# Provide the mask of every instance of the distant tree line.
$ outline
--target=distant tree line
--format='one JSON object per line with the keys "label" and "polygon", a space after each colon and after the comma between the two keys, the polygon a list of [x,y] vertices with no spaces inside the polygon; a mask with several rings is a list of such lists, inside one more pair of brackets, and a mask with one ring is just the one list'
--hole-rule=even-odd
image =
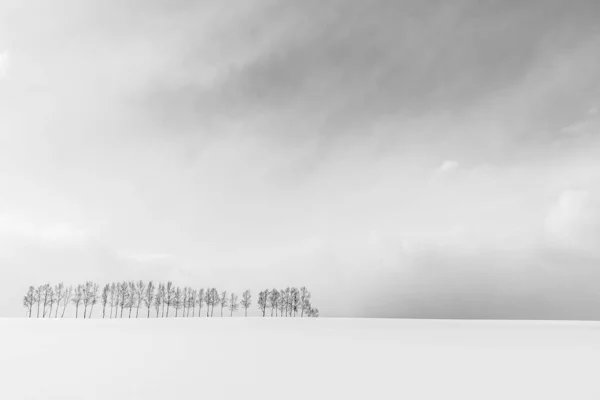
{"label": "distant tree line", "polygon": [[[222,318],[225,309],[231,317],[242,307],[245,317],[252,304],[252,296],[250,290],[244,291],[239,299],[237,294],[224,291],[219,292],[216,288],[197,289],[176,286],[171,282],[154,284],[153,280],[147,283],[140,281],[115,282],[104,285],[101,290],[97,283],[90,281],[74,286],[61,283],[54,285],[46,284],[35,287],[31,285],[23,299],[23,305],[29,318],[63,318],[70,304],[75,308],[75,317],[91,318],[96,305],[101,310],[102,318],[138,318],[142,307],[142,313],[147,317],[168,318],[170,311],[174,317],[198,317],[205,315],[212,318],[216,306]],[[262,317],[318,317],[319,311],[311,305],[311,293],[305,287],[297,288],[289,288],[279,290],[275,289],[259,291],[257,306]]]}

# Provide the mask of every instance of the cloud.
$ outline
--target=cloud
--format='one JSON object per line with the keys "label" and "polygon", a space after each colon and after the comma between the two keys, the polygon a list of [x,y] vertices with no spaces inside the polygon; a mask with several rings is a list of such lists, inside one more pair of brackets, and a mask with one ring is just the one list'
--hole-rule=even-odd
{"label": "cloud", "polygon": [[0,79],[6,78],[10,64],[10,55],[8,51],[5,51],[0,53]]}
{"label": "cloud", "polygon": [[545,220],[545,228],[548,236],[552,243],[571,250],[587,251],[600,254],[597,247],[598,240],[600,240],[600,202],[591,195],[590,192],[583,190],[565,190],[560,195],[557,201],[548,214]]}
{"label": "cloud", "polygon": [[459,164],[457,161],[450,160],[446,160],[438,169],[438,171],[443,172],[448,172],[454,170],[458,168]]}

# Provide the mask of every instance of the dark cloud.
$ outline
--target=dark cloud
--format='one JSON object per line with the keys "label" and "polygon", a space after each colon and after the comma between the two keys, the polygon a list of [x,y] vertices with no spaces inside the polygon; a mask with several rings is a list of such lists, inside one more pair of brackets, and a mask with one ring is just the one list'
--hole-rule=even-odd
{"label": "dark cloud", "polygon": [[222,43],[218,35],[214,37],[215,45],[231,46],[258,50],[247,59],[233,60],[214,83],[200,85],[195,83],[193,68],[204,61],[201,51],[188,53],[185,64],[189,69],[189,81],[172,85],[157,79],[148,94],[149,103],[168,121],[202,121],[216,116],[234,118],[268,114],[286,121],[310,120],[316,125],[312,128],[330,134],[389,115],[410,116],[439,112],[455,112],[476,104],[491,95],[517,84],[541,58],[575,45],[591,34],[599,6],[589,0],[566,4],[558,1],[532,1],[510,2],[486,1],[434,2],[377,0],[373,1],[308,1],[299,3],[281,2],[269,4],[231,26]]}

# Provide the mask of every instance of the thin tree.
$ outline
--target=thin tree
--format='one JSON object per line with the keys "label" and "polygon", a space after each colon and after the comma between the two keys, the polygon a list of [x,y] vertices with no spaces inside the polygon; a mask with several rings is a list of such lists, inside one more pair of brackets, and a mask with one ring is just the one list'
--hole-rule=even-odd
{"label": "thin tree", "polygon": [[211,291],[211,317],[213,316],[214,310],[214,306],[217,304],[219,304],[219,296],[218,292],[216,288],[212,288]]}
{"label": "thin tree", "polygon": [[221,315],[219,316],[223,317],[223,308],[227,308],[229,304],[229,300],[227,295],[227,291],[223,291],[221,294],[220,298],[218,298],[218,301],[220,305]]}
{"label": "thin tree", "polygon": [[172,304],[175,309],[175,318],[177,318],[178,314],[178,310],[182,308],[183,306],[183,291],[178,287],[177,287],[174,292],[172,300]]}
{"label": "thin tree", "polygon": [[286,306],[285,293],[285,289],[284,291],[283,289],[279,291],[278,302],[279,316],[283,318],[284,314]]}
{"label": "thin tree", "polygon": [[[146,287],[144,295],[144,303],[147,309],[147,318],[150,318],[150,310],[153,303],[155,297],[154,293],[155,289],[153,281],[149,281],[148,285]],[[157,308],[157,312],[158,314],[158,310]]]}
{"label": "thin tree", "polygon": [[170,280],[167,284],[165,293],[166,297],[165,301],[166,303],[167,311],[166,316],[168,319],[169,308],[171,307],[175,290],[171,281]]}
{"label": "thin tree", "polygon": [[59,307],[64,297],[65,293],[65,288],[63,282],[60,282],[54,286],[55,302],[56,302],[55,315],[54,317],[57,318]]}
{"label": "thin tree", "polygon": [[35,317],[39,318],[40,311],[40,307],[43,297],[44,287],[42,284],[35,289],[35,301],[37,304],[37,316]]}
{"label": "thin tree", "polygon": [[190,308],[192,311],[192,318],[195,317],[195,312],[196,302],[197,290],[193,289],[190,288],[189,292],[188,301],[188,314],[187,316],[189,317]]}
{"label": "thin tree", "polygon": [[230,314],[231,318],[233,315],[233,313],[237,311],[239,307],[238,301],[238,297],[236,294],[232,293],[231,293],[229,302]]}
{"label": "thin tree", "polygon": [[204,289],[199,289],[198,292],[197,297],[197,301],[196,299],[199,308],[199,312],[198,317],[200,317],[201,316],[202,308],[203,305],[205,300],[204,297]]}
{"label": "thin tree", "polygon": [[271,310],[271,317],[273,317],[273,313],[277,310],[277,307],[279,295],[279,291],[276,289],[272,289],[268,294],[268,305]]}
{"label": "thin tree", "polygon": [[251,294],[250,290],[245,290],[242,295],[242,297],[241,304],[245,311],[245,317],[247,317],[247,311],[248,309],[251,305]]}
{"label": "thin tree", "polygon": [[84,294],[84,286],[80,283],[75,289],[72,301],[76,308],[76,318],[78,318],[78,309],[82,301]]}
{"label": "thin tree", "polygon": [[307,290],[308,289],[304,286],[300,288],[300,303],[301,317],[303,317],[306,311],[307,312],[311,307],[311,293]]}
{"label": "thin tree", "polygon": [[204,295],[204,301],[207,307],[207,312],[206,316],[209,317],[210,315],[210,310],[212,295],[212,290],[209,288],[208,287]]}
{"label": "thin tree", "polygon": [[124,281],[120,284],[119,293],[119,305],[121,310],[120,313],[120,318],[124,317],[123,316],[123,311],[127,303],[129,295],[128,292],[129,284],[125,281]]}
{"label": "thin tree", "polygon": [[159,312],[162,308],[162,315],[160,316],[164,317],[164,291],[165,293],[164,285],[163,283],[159,283],[156,295],[154,300],[157,313],[157,319],[159,316]]}
{"label": "thin tree", "polygon": [[98,296],[99,286],[97,283],[93,283],[93,284],[90,290],[90,299],[89,301],[91,306],[90,311],[88,318],[92,318],[93,309],[95,305],[98,301]]}
{"label": "thin tree", "polygon": [[84,319],[86,318],[87,312],[87,308],[91,301],[91,294],[92,290],[93,282],[89,281],[87,281],[83,289],[83,294],[84,314]]}
{"label": "thin tree", "polygon": [[43,286],[43,317],[45,318],[47,314],[48,308],[50,302],[50,298],[53,296],[52,293],[50,284],[46,284],[44,285]]}
{"label": "thin tree", "polygon": [[189,289],[188,287],[184,287],[182,293],[182,317],[185,317],[186,315],[186,311],[188,304],[188,295],[189,297],[188,290]]}
{"label": "thin tree", "polygon": [[128,284],[128,293],[127,306],[129,309],[129,314],[128,318],[132,318],[131,317],[132,310],[135,305],[137,301],[137,294],[135,282],[131,281]]}
{"label": "thin tree", "polygon": [[103,320],[105,318],[106,308],[110,300],[110,285],[106,284],[103,288],[101,296],[102,312],[102,316]]}
{"label": "thin tree", "polygon": [[73,293],[73,288],[70,284],[65,290],[63,298],[63,309],[62,311],[61,318],[64,318],[65,313],[68,305],[71,301],[71,300]]}
{"label": "thin tree", "polygon": [[52,286],[48,285],[47,289],[48,293],[48,304],[49,308],[48,317],[51,318],[52,316],[52,312],[53,308],[56,303],[56,294],[55,296],[54,290]]}
{"label": "thin tree", "polygon": [[300,302],[300,298],[299,291],[297,288],[293,287],[291,290],[290,296],[290,300],[291,310],[293,313],[293,317],[296,317],[296,314],[299,308]]}
{"label": "thin tree", "polygon": [[110,314],[110,318],[113,318],[113,309],[117,304],[117,299],[116,301],[117,295],[117,289],[116,285],[113,281],[110,285],[109,294]]}
{"label": "thin tree", "polygon": [[32,286],[30,286],[26,295],[25,295],[23,300],[23,304],[27,311],[28,318],[31,318],[33,306],[35,302],[35,288]]}
{"label": "thin tree", "polygon": [[138,318],[139,312],[139,308],[140,308],[144,298],[146,286],[142,280],[139,280],[136,285],[135,291],[136,293],[136,318]]}
{"label": "thin tree", "polygon": [[269,290],[265,290],[260,292],[259,291],[258,307],[261,312],[263,317],[265,317],[266,310],[267,306],[267,301]]}

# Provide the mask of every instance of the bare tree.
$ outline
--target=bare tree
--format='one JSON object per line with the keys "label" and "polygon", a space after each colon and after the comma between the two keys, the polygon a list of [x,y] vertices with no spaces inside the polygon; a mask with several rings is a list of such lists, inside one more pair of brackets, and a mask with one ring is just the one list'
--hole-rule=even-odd
{"label": "bare tree", "polygon": [[110,314],[110,318],[113,318],[113,307],[114,307],[118,304],[117,286],[113,281],[110,285],[109,294]]}
{"label": "bare tree", "polygon": [[107,304],[109,303],[110,291],[110,286],[111,285],[107,284],[103,287],[101,298],[102,310],[102,317],[104,320]]}
{"label": "bare tree", "polygon": [[238,301],[238,297],[236,294],[232,293],[231,293],[229,302],[230,314],[231,318],[233,315],[233,313],[237,311],[239,307]]}
{"label": "bare tree", "polygon": [[208,287],[204,295],[204,301],[207,307],[207,315],[205,316],[209,317],[210,315],[210,310],[212,295],[212,290],[209,288]]}
{"label": "bare tree", "polygon": [[82,301],[84,294],[84,286],[80,283],[75,289],[73,296],[72,301],[76,308],[76,318],[78,318],[78,309]]}
{"label": "bare tree", "polygon": [[[146,287],[144,295],[144,303],[147,309],[147,318],[150,318],[150,310],[154,300],[155,295],[154,293],[155,289],[153,281],[149,281],[148,285]],[[157,312],[158,314],[158,310],[157,308]]]}
{"label": "bare tree", "polygon": [[86,318],[87,312],[87,308],[91,301],[91,294],[92,290],[93,282],[89,281],[88,280],[83,288],[83,294],[84,314],[84,319]]}
{"label": "bare tree", "polygon": [[260,311],[261,311],[263,317],[265,317],[268,299],[268,294],[269,292],[267,288],[266,290],[259,292],[258,306]]}
{"label": "bare tree", "polygon": [[198,292],[197,297],[197,301],[196,299],[199,308],[199,312],[198,316],[200,317],[201,316],[202,308],[203,305],[205,300],[204,297],[204,289],[199,289]]}
{"label": "bare tree", "polygon": [[301,317],[304,317],[304,313],[308,311],[311,307],[311,294],[307,289],[306,287],[301,287],[300,290],[300,301]]}
{"label": "bare tree", "polygon": [[188,292],[189,288],[188,287],[184,287],[182,291],[182,317],[185,317],[186,315],[186,311],[188,304],[188,296],[189,296]]}
{"label": "bare tree", "polygon": [[120,318],[124,317],[123,316],[123,311],[125,307],[127,304],[129,295],[128,294],[128,290],[129,286],[127,282],[123,281],[119,286],[119,305],[121,310],[120,313]]}
{"label": "bare tree", "polygon": [[63,298],[63,309],[62,311],[61,318],[64,318],[65,313],[68,305],[71,301],[73,293],[73,288],[70,284],[65,290]]}
{"label": "bare tree", "polygon": [[271,307],[271,317],[273,317],[273,313],[275,310],[275,315],[276,313],[279,295],[279,291],[276,289],[272,289],[268,294],[268,305],[270,309]]}
{"label": "bare tree", "polygon": [[223,317],[223,308],[227,308],[229,303],[229,300],[227,295],[227,291],[223,291],[221,294],[220,298],[218,298],[218,301],[220,305],[221,315],[219,316]]}
{"label": "bare tree", "polygon": [[189,288],[188,303],[188,312],[187,316],[189,317],[189,312],[191,308],[192,311],[192,318],[195,317],[195,311],[196,301],[197,291],[194,289]]}
{"label": "bare tree", "polygon": [[26,308],[28,317],[31,318],[32,313],[32,309],[35,302],[35,288],[32,286],[30,286],[27,293],[24,297],[23,302],[24,307]]}
{"label": "bare tree", "polygon": [[241,304],[245,311],[245,317],[247,317],[247,311],[248,309],[251,305],[251,294],[250,290],[245,290],[242,295],[242,297]]}
{"label": "bare tree", "polygon": [[99,286],[97,283],[93,283],[92,287],[90,291],[90,298],[89,302],[91,306],[90,311],[88,318],[92,318],[93,309],[95,305],[98,301],[98,296]]}
{"label": "bare tree", "polygon": [[293,312],[293,316],[296,317],[296,314],[298,310],[300,303],[300,299],[299,290],[296,288],[294,286],[291,290],[290,295],[290,299],[291,311]]}
{"label": "bare tree", "polygon": [[291,288],[289,287],[287,287],[284,292],[285,308],[286,317],[292,316],[291,315]]}
{"label": "bare tree", "polygon": [[56,299],[55,318],[57,318],[59,307],[65,295],[65,287],[62,281],[61,283],[56,284],[54,288],[54,291]]}
{"label": "bare tree", "polygon": [[52,296],[50,284],[46,284],[44,285],[43,286],[43,317],[45,318],[47,313],[50,300],[51,296]]}
{"label": "bare tree", "polygon": [[164,313],[165,287],[163,283],[159,283],[156,295],[154,301],[157,313],[157,319],[159,316],[159,312],[162,308],[162,315],[160,316],[164,317]]}
{"label": "bare tree", "polygon": [[136,307],[136,318],[138,318],[139,313],[139,309],[144,298],[146,286],[142,280],[139,280],[136,285],[135,289],[136,297],[135,295]]}
{"label": "bare tree", "polygon": [[129,309],[129,314],[128,318],[132,318],[131,317],[132,310],[135,305],[137,301],[137,294],[135,282],[131,281],[128,284],[128,294],[127,303],[126,305]]}
{"label": "bare tree", "polygon": [[173,298],[175,291],[174,286],[173,288],[173,283],[169,281],[167,284],[165,293],[166,297],[165,300],[167,308],[166,318],[167,317],[168,318],[169,309],[171,306],[173,302]]}
{"label": "bare tree", "polygon": [[319,310],[316,308],[310,308],[307,312],[307,316],[310,317],[318,317],[319,315]]}
{"label": "bare tree", "polygon": [[282,317],[284,316],[285,308],[286,310],[285,290],[281,289],[279,292],[278,300],[278,304],[277,304],[279,311],[279,316]]}
{"label": "bare tree", "polygon": [[52,316],[52,312],[53,308],[56,303],[56,296],[54,292],[54,290],[52,286],[48,285],[47,289],[48,293],[48,307],[49,305],[48,317],[51,318]]}
{"label": "bare tree", "polygon": [[43,297],[44,289],[44,285],[39,285],[35,290],[35,301],[37,304],[37,316],[35,317],[39,318],[40,311],[40,307]]}
{"label": "bare tree", "polygon": [[177,287],[174,292],[172,302],[172,304],[175,309],[175,317],[177,318],[178,314],[178,310],[182,308],[183,306],[183,291],[178,287]]}

